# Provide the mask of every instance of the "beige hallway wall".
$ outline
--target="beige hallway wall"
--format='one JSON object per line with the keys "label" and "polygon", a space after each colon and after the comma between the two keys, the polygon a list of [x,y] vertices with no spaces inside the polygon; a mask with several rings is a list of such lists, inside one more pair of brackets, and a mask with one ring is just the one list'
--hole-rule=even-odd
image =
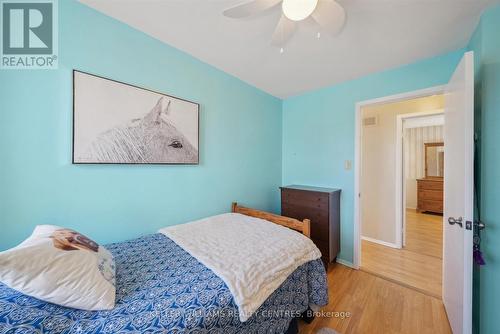
{"label": "beige hallway wall", "polygon": [[397,115],[402,114],[439,110],[444,108],[444,99],[443,95],[432,96],[383,105],[369,106],[362,109],[362,118],[377,117],[377,126],[362,126],[362,162],[360,186],[361,190],[361,236],[390,243],[396,243],[396,227],[395,206],[396,196],[395,187],[396,163],[395,159],[396,145],[396,123]]}

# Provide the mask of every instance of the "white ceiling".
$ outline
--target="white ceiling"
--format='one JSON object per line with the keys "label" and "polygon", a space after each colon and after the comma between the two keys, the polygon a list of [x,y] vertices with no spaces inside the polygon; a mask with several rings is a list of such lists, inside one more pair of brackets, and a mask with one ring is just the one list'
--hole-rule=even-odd
{"label": "white ceiling", "polygon": [[347,23],[341,34],[333,38],[323,33],[320,39],[315,38],[320,29],[311,19],[301,22],[295,35],[287,45],[282,55],[277,48],[270,45],[270,39],[281,13],[281,7],[277,6],[263,13],[242,20],[228,19],[221,14],[223,10],[249,0],[79,0],[90,6],[187,53],[277,97],[283,98],[399,66],[458,49],[466,45],[478,21],[482,10],[498,0],[338,0],[347,11]]}

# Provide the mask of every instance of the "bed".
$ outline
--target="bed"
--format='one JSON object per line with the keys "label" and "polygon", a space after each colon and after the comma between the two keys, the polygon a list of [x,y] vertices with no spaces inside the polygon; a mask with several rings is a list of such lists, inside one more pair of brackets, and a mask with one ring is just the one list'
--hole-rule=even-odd
{"label": "bed", "polygon": [[[67,308],[44,302],[17,292],[0,283],[0,333],[209,333],[287,333],[291,323],[312,305],[326,305],[328,301],[326,274],[321,259],[310,261],[300,266],[274,291],[248,320],[242,322],[238,314],[238,308],[231,292],[225,282],[210,269],[161,232],[132,240],[105,246],[114,254],[117,269],[116,276],[117,297],[115,309],[91,312]],[[243,207],[233,204],[233,212],[261,218],[295,229],[307,235],[309,230],[309,221],[302,222]]]}

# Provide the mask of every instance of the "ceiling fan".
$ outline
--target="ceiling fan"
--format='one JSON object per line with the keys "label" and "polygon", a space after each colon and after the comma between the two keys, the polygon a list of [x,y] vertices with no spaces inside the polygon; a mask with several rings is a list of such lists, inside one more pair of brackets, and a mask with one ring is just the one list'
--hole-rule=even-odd
{"label": "ceiling fan", "polygon": [[278,24],[272,36],[271,44],[282,48],[293,35],[299,22],[311,17],[316,22],[327,32],[332,35],[337,35],[342,29],[346,20],[346,14],[344,9],[339,3],[334,0],[255,0],[230,8],[222,13],[227,17],[238,19],[247,17],[269,9],[281,3],[282,10],[282,14]]}

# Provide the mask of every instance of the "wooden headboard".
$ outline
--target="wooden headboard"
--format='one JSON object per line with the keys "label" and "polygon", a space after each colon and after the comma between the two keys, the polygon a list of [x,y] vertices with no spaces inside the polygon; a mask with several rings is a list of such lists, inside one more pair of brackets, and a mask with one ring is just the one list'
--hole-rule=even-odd
{"label": "wooden headboard", "polygon": [[232,204],[232,213],[238,213],[266,220],[292,229],[298,231],[302,233],[310,239],[310,219],[305,219],[302,221],[296,219],[278,215],[246,207],[240,206],[234,201]]}

